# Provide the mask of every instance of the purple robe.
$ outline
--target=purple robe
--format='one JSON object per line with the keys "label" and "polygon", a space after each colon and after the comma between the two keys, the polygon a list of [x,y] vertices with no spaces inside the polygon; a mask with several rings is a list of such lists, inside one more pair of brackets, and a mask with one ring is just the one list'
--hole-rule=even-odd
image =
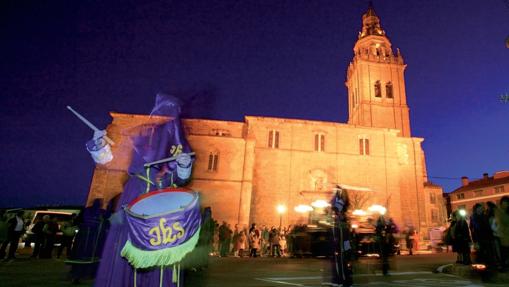
{"label": "purple robe", "polygon": [[[143,132],[133,138],[133,158],[129,170],[130,175],[136,174],[146,176],[144,164],[172,156],[181,151],[185,153],[191,152],[190,146],[185,138],[179,118],[180,108],[176,100],[158,94],[155,107],[151,115],[160,115],[174,118],[167,123],[150,127],[150,132]],[[95,281],[95,287],[110,286],[126,287],[134,285],[134,269],[125,258],[121,257],[121,251],[128,238],[128,226],[124,207],[139,196],[145,193],[147,186],[146,182],[135,176],[130,176],[121,195],[116,212],[113,217],[110,229],[105,243],[101,260]],[[136,286],[148,287],[160,285],[161,268],[156,267],[150,269],[136,270]],[[171,183],[180,186],[188,182],[189,178],[178,178],[175,161],[166,166],[164,177],[171,179]],[[163,273],[163,286],[177,286],[172,281],[173,272],[172,268],[164,268]],[[153,183],[161,180],[161,166],[150,168],[150,179]],[[150,186],[151,191],[156,190],[157,186]],[[182,282],[183,277],[180,276]]]}

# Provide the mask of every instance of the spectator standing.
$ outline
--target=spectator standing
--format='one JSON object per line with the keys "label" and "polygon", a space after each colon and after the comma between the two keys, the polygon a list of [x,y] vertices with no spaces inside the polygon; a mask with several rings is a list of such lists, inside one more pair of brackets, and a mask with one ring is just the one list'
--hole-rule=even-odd
{"label": "spectator standing", "polygon": [[273,257],[281,257],[280,242],[279,243],[280,238],[278,230],[275,228],[273,228],[271,232],[271,244],[272,252],[271,252]]}
{"label": "spectator standing", "polygon": [[57,218],[53,218],[47,222],[44,226],[43,229],[43,233],[45,238],[43,248],[40,255],[40,258],[45,258],[47,259],[52,257],[52,253],[56,237],[56,235],[59,230],[58,224],[57,222]]}
{"label": "spectator standing", "polygon": [[22,210],[19,210],[14,217],[8,220],[7,238],[2,244],[0,251],[0,258],[3,258],[5,255],[5,251],[8,244],[10,244],[7,258],[5,260],[15,259],[15,253],[17,249],[20,237],[23,233],[24,229],[24,222],[22,217],[24,213]]}
{"label": "spectator standing", "polygon": [[233,254],[235,257],[239,256],[239,239],[241,231],[240,233],[239,231],[238,224],[236,224],[234,228],[232,239],[233,245],[233,251],[232,249]]}
{"label": "spectator standing", "polygon": [[227,228],[226,222],[223,221],[223,222],[219,228],[219,252],[221,257],[226,257],[229,249],[229,241],[227,245],[227,236],[228,230],[227,232],[228,226]]}
{"label": "spectator standing", "polygon": [[287,244],[286,236],[287,236],[285,231],[283,231],[280,235],[280,240],[279,242],[280,246],[281,254],[284,258],[286,256]]}
{"label": "spectator standing", "polygon": [[78,229],[78,227],[75,223],[76,214],[73,214],[73,218],[69,221],[65,221],[62,225],[61,229],[62,233],[62,241],[57,251],[57,258],[61,258],[60,257],[64,249],[66,250],[66,256],[68,259],[71,255],[72,245],[73,241]]}
{"label": "spectator standing", "polygon": [[409,227],[409,228],[405,236],[406,246],[408,250],[410,256],[413,255],[414,241],[415,230],[413,227]]}
{"label": "spectator standing", "polygon": [[452,235],[453,245],[453,251],[458,253],[458,255],[456,263],[467,265],[471,264],[470,253],[470,247],[471,239],[468,224],[465,218],[465,215],[463,215],[458,211],[455,212],[456,221]]}
{"label": "spectator standing", "polygon": [[244,255],[244,251],[246,250],[247,244],[248,239],[246,235],[246,231],[244,230],[242,230],[237,237],[236,246],[236,247],[238,254],[239,257],[243,257]]}
{"label": "spectator standing", "polygon": [[269,231],[267,227],[267,226],[264,225],[262,228],[261,237],[262,241],[261,246],[261,255],[264,256],[271,253],[269,251],[270,244],[269,237]]}
{"label": "spectator standing", "polygon": [[486,264],[490,261],[494,254],[491,254],[489,245],[492,238],[493,234],[490,227],[487,215],[485,213],[483,205],[478,203],[473,206],[472,215],[470,221],[470,227],[472,238],[476,251],[476,262]]}
{"label": "spectator standing", "polygon": [[257,257],[257,253],[260,247],[260,243],[261,239],[260,231],[258,229],[254,229],[250,234],[250,239],[249,237],[250,245],[250,257]]}
{"label": "spectator standing", "polygon": [[42,219],[42,220],[39,221],[35,223],[31,230],[34,235],[34,248],[32,253],[31,258],[37,258],[39,255],[44,245],[45,237],[43,231],[44,226],[50,221],[50,219],[49,215],[44,215]]}
{"label": "spectator standing", "polygon": [[492,266],[500,265],[501,260],[500,249],[500,239],[498,234],[498,230],[497,221],[495,217],[495,211],[497,207],[495,203],[488,201],[487,206],[486,215],[490,226],[490,230],[492,235],[489,244],[490,249],[491,247],[491,254],[493,254],[492,262]]}
{"label": "spectator standing", "polygon": [[500,200],[500,206],[496,209],[495,213],[498,229],[498,234],[500,241],[501,266],[501,271],[506,272],[509,266],[509,196],[503,196]]}

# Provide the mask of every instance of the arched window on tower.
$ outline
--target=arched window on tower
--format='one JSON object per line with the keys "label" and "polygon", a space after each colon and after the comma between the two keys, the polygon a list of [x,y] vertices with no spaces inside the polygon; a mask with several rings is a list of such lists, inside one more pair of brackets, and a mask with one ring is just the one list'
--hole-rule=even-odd
{"label": "arched window on tower", "polygon": [[271,130],[269,131],[268,142],[268,147],[271,148],[279,148],[279,131],[275,130]]}
{"label": "arched window on tower", "polygon": [[325,143],[325,135],[322,133],[316,133],[315,136],[315,141],[314,150],[317,151],[322,152],[324,151]]}
{"label": "arched window on tower", "polygon": [[385,87],[386,89],[386,97],[392,99],[393,97],[393,86],[391,82],[387,82]]}
{"label": "arched window on tower", "polygon": [[360,137],[362,138],[359,138],[359,149],[360,155],[368,155],[370,154],[369,147],[369,139],[364,137]]}
{"label": "arched window on tower", "polygon": [[219,152],[215,151],[209,153],[208,164],[207,170],[210,172],[214,172],[217,171],[218,168]]}
{"label": "arched window on tower", "polygon": [[380,81],[376,81],[374,87],[375,93],[375,97],[381,97],[381,86]]}

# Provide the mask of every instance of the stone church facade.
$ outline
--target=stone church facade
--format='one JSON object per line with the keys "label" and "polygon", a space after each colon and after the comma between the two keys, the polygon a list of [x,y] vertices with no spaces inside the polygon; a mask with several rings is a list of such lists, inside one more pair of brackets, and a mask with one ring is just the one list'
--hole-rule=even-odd
{"label": "stone church facade", "polygon": [[[245,116],[243,122],[190,119],[183,120],[188,140],[196,155],[191,188],[200,192],[203,206],[212,206],[213,217],[220,221],[244,225],[253,223],[277,226],[282,219],[283,225],[307,222],[306,215],[295,211],[294,207],[303,204],[308,205],[315,200],[330,200],[332,187],[338,184],[362,188],[350,190],[355,209],[365,209],[374,203],[387,207],[387,212],[400,226],[413,225],[422,232],[432,227],[441,225],[446,222],[441,187],[428,182],[424,152],[421,145],[424,139],[411,136],[408,105],[406,99],[404,72],[406,66],[400,51],[394,52],[374,10],[371,6],[362,18],[363,26],[353,50],[354,56],[347,69],[346,85],[348,90],[349,118],[347,123],[328,122],[266,117]],[[113,120],[107,129],[109,136],[117,143],[112,148],[115,160],[105,165],[98,165],[95,170],[89,196],[88,204],[99,197],[106,203],[122,192],[122,187],[128,176],[126,171],[130,161],[132,149],[127,130],[150,121],[161,121],[165,119],[143,115],[111,113]],[[287,207],[287,211],[280,216],[275,207],[281,204]]]}

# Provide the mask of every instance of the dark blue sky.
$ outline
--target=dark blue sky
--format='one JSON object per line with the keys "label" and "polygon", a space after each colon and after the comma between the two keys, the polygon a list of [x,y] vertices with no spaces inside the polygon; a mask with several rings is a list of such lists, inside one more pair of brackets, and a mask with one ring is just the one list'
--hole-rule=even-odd
{"label": "dark blue sky", "polygon": [[[244,115],[255,115],[346,122],[347,112],[345,73],[361,23],[361,16],[367,9],[367,1],[220,1],[2,1],[0,9],[0,94],[0,125],[2,135],[0,165],[0,207],[51,204],[84,204],[95,165],[83,145],[93,134],[64,107],[70,105],[103,128],[111,121],[108,112],[149,113],[158,91],[170,92],[185,98],[198,94],[198,100],[185,109],[189,117],[242,121]],[[472,1],[415,1],[399,0],[395,1],[374,1],[375,9],[394,47],[399,47],[407,63],[406,84],[413,136],[424,137],[429,176],[458,178],[464,175],[474,178],[509,167],[509,103],[504,104],[498,99],[509,92],[509,52],[504,43],[509,34],[509,2],[502,0]],[[459,180],[431,178],[448,192],[459,185]]]}

